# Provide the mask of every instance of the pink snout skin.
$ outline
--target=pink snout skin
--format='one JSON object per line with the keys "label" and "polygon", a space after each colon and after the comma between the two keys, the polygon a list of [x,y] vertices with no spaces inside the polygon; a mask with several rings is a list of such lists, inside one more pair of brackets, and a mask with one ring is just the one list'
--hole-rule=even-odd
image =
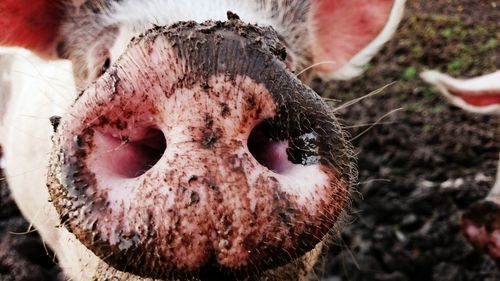
{"label": "pink snout skin", "polygon": [[[183,57],[181,50],[194,50],[202,42],[211,42],[206,28],[201,32],[176,37],[155,29],[152,35],[137,39],[116,64],[81,95],[67,116],[62,119],[54,140],[53,163],[49,175],[49,191],[63,223],[84,245],[115,268],[146,277],[163,278],[174,276],[220,272],[225,276],[268,269],[288,263],[309,251],[327,235],[348,203],[351,172],[350,149],[328,105],[287,71],[283,62],[261,50],[256,51],[248,65],[257,67],[258,72],[247,67],[245,72],[226,62],[212,61],[213,57]],[[217,52],[243,54],[253,52],[256,43],[242,44],[238,34],[224,30],[213,44],[199,47],[200,53],[215,48]],[[171,43],[177,38],[193,38],[193,46],[182,46],[183,42]],[[257,82],[265,74],[271,78]],[[231,72],[217,69],[232,67]],[[229,52],[223,48],[237,48]],[[194,26],[187,23],[188,31]],[[214,57],[225,59],[223,54]]]}

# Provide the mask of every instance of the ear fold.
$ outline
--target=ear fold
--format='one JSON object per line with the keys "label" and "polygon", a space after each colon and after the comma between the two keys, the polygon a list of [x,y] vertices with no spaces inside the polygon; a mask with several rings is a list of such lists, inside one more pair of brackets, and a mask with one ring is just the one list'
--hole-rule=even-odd
{"label": "ear fold", "polygon": [[383,45],[387,41],[392,37],[402,17],[405,0],[312,0],[310,16],[309,20],[312,44],[313,63],[318,65],[312,69],[323,79],[349,79],[360,74],[363,70],[363,65],[367,63]]}
{"label": "ear fold", "polygon": [[436,86],[447,100],[451,103],[470,112],[486,114],[500,114],[500,71],[485,75],[469,79],[456,79],[437,71],[424,71],[420,76],[425,81]]}
{"label": "ear fold", "polygon": [[43,57],[55,57],[56,42],[58,35],[61,22],[64,15],[64,10],[62,0],[0,0],[0,45],[23,47],[29,49],[34,52]]}

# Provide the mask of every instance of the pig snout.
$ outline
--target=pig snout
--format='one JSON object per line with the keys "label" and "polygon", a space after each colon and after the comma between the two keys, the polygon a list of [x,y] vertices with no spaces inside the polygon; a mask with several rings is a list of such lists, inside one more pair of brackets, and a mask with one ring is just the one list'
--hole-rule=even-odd
{"label": "pig snout", "polygon": [[62,119],[55,136],[49,175],[49,192],[63,224],[88,248],[114,268],[146,277],[163,278],[180,274],[236,274],[277,267],[298,258],[310,250],[327,235],[348,203],[350,185],[353,175],[351,152],[344,135],[331,110],[312,90],[302,84],[286,67],[286,51],[270,30],[233,21],[225,23],[209,22],[202,24],[182,23],[169,27],[155,27],[133,41],[117,62],[100,78],[81,94],[70,111]]}

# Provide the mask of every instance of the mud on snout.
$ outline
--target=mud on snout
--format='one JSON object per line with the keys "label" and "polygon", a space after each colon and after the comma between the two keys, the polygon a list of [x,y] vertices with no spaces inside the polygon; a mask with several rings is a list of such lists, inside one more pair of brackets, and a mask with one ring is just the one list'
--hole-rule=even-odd
{"label": "mud on snout", "polygon": [[302,84],[286,66],[286,51],[273,30],[244,24],[236,20],[226,22],[180,23],[167,28],[157,27],[134,39],[121,57],[107,72],[80,95],[67,115],[63,117],[55,135],[49,175],[49,191],[64,226],[88,248],[114,268],[143,277],[168,278],[175,276],[218,274],[233,276],[253,274],[288,263],[309,251],[327,235],[348,203],[350,184],[354,178],[351,151],[344,134],[330,109],[315,92]]}

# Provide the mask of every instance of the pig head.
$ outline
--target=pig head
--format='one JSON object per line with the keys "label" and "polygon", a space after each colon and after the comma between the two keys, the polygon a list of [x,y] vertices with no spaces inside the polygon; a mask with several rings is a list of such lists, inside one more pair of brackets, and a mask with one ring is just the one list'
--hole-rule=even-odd
{"label": "pig head", "polygon": [[[445,98],[453,104],[470,112],[481,114],[485,114],[500,115],[500,71],[468,79],[457,79],[436,71],[426,71],[421,74],[422,79],[430,83],[436,85]],[[488,195],[485,199],[472,205],[463,215],[461,220],[462,230],[466,238],[478,249],[488,254],[499,263],[500,261],[500,161],[499,159],[495,184]],[[500,133],[500,128],[491,128],[495,130]]]}
{"label": "pig head", "polygon": [[244,1],[236,4],[229,1],[78,1],[3,1],[0,5],[0,44],[27,48],[48,62],[16,50],[4,64],[2,98],[8,100],[8,106],[1,113],[1,141],[5,151],[5,171],[14,197],[24,215],[30,220],[56,254],[65,273],[74,280],[180,280],[305,280],[327,238],[348,206],[350,186],[356,176],[351,151],[345,135],[329,107],[305,83],[313,74],[328,79],[348,79],[360,73],[363,66],[393,33],[401,17],[404,1]]}

